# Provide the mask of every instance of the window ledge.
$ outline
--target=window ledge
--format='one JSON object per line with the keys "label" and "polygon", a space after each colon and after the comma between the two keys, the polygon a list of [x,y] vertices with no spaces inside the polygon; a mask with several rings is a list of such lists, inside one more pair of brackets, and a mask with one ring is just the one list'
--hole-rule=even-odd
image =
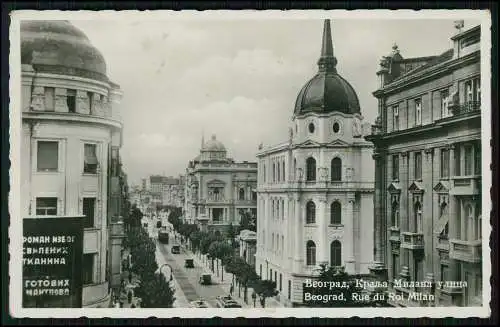
{"label": "window ledge", "polygon": [[305,226],[308,227],[317,227],[317,224],[315,223],[306,223]]}
{"label": "window ledge", "polygon": [[82,175],[85,176],[93,176],[97,177],[99,175],[96,173],[89,173],[83,172]]}
{"label": "window ledge", "polygon": [[41,175],[45,175],[43,174],[49,175],[53,175],[61,173],[61,171],[57,170],[35,170],[35,173]]}
{"label": "window ledge", "polygon": [[337,228],[342,228],[345,226],[342,224],[329,224],[328,227],[336,228],[339,229]]}

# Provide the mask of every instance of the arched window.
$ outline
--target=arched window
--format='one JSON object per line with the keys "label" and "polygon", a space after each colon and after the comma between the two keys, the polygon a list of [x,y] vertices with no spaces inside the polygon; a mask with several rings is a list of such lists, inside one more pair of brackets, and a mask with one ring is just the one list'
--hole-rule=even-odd
{"label": "arched window", "polygon": [[240,188],[239,191],[239,200],[245,200],[245,192],[244,188]]}
{"label": "arched window", "polygon": [[331,181],[341,181],[342,169],[342,162],[340,158],[336,157],[337,158],[332,159],[331,164]]}
{"label": "arched window", "polygon": [[337,240],[335,240],[331,243],[330,248],[330,260],[331,266],[336,267],[342,266],[342,261],[341,254],[342,248],[341,243]]}
{"label": "arched window", "polygon": [[277,166],[277,181],[279,182],[281,180],[280,165],[278,161]]}
{"label": "arched window", "polygon": [[420,203],[421,202],[416,202],[415,207],[414,205],[415,220],[415,224],[414,229],[415,227],[415,232],[420,233],[424,232],[423,231],[422,211],[422,207]]}
{"label": "arched window", "polygon": [[257,195],[256,191],[252,191],[252,199],[253,201],[257,201]]}
{"label": "arched window", "polygon": [[400,215],[399,210],[400,207],[398,202],[396,201],[395,200],[392,204],[391,219],[391,227],[399,228],[399,216]]}
{"label": "arched window", "polygon": [[331,211],[330,224],[335,225],[339,225],[342,223],[341,214],[341,205],[338,201],[334,201],[331,205]]}
{"label": "arched window", "polygon": [[314,158],[310,157],[306,160],[306,181],[315,181],[316,179],[316,161]]}
{"label": "arched window", "polygon": [[306,242],[306,263],[308,266],[312,266],[316,265],[316,247],[314,242],[310,240]]}
{"label": "arched window", "polygon": [[263,181],[266,182],[266,166],[264,163],[263,168]]}
{"label": "arched window", "polygon": [[274,162],[272,168],[273,169],[272,174],[272,181],[275,182],[276,176],[275,177],[275,172],[276,168]]}
{"label": "arched window", "polygon": [[306,222],[307,224],[311,224],[315,223],[315,205],[313,201],[309,201],[306,205]]}

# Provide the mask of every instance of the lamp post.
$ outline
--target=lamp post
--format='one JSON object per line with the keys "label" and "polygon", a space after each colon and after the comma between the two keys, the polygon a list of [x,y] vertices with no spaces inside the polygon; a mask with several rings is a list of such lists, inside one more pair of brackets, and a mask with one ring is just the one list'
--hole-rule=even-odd
{"label": "lamp post", "polygon": [[173,279],[173,270],[171,266],[168,264],[166,263],[161,266],[160,265],[159,272],[159,277],[161,280],[162,276],[162,269],[164,266],[168,266],[170,269],[170,276],[169,281],[170,283]]}

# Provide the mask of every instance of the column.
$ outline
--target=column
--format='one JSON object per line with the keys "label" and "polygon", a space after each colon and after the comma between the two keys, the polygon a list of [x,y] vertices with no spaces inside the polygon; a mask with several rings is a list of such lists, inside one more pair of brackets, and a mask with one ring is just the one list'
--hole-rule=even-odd
{"label": "column", "polygon": [[329,261],[328,258],[329,254],[328,233],[328,227],[327,218],[325,210],[326,204],[326,196],[321,196],[319,199],[318,213],[317,217],[318,221],[318,226],[319,246],[317,247],[318,251],[317,261],[317,265],[324,264],[328,265]]}
{"label": "column", "polygon": [[[434,270],[433,266],[434,254],[434,221],[435,217],[433,213],[433,206],[437,205],[433,201],[433,178],[434,156],[434,151],[438,149],[428,148],[424,152],[424,158],[422,166],[422,177],[424,190],[422,204],[422,216],[422,229],[424,240],[424,252],[422,277],[431,282],[434,282]],[[429,288],[427,291],[431,291]]]}
{"label": "column", "polygon": [[346,258],[345,262],[346,266],[346,272],[349,274],[354,274],[355,272],[354,241],[355,243],[354,234],[354,207],[355,199],[354,194],[348,194],[347,197],[348,202],[345,215],[346,216],[345,223],[345,227],[343,247],[345,247]]}
{"label": "column", "polygon": [[305,244],[302,238],[302,234],[301,232],[303,228],[303,223],[301,217],[300,199],[298,194],[294,194],[294,201],[293,199],[294,207],[294,212],[295,216],[293,224],[294,228],[295,236],[294,234],[295,239],[294,248],[294,272],[299,272],[302,270],[302,266],[303,260],[302,261],[303,253],[301,252],[305,252]]}
{"label": "column", "polygon": [[67,104],[67,92],[65,88],[55,88],[54,101],[54,108],[56,112],[68,112],[69,110]]}
{"label": "column", "polygon": [[[400,236],[401,233],[409,230],[408,221],[409,217],[408,204],[408,198],[409,176],[409,155],[406,151],[401,153],[400,174],[401,187],[400,202]],[[409,255],[408,250],[400,247],[400,269],[404,271],[403,267],[407,267],[405,268],[408,269]]]}
{"label": "column", "polygon": [[455,145],[453,144],[452,143],[449,147],[449,167],[450,165],[449,172],[449,178],[451,181],[451,177],[454,176],[455,176]]}

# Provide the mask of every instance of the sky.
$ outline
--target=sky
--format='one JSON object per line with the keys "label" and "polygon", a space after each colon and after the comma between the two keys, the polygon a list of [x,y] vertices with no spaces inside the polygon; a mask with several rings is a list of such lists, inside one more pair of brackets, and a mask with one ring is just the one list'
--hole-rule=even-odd
{"label": "sky", "polygon": [[[138,184],[141,178],[154,174],[173,176],[185,173],[188,162],[199,154],[203,134],[207,141],[213,133],[225,144],[229,156],[238,161],[255,161],[259,143],[270,145],[286,141],[296,98],[303,85],[316,74],[323,29],[323,19],[314,19],[188,20],[76,20],[71,22],[85,33],[93,45],[99,49],[106,59],[108,75],[112,81],[119,84],[124,94],[120,106],[124,127],[124,143],[121,151],[124,167],[131,184]],[[355,89],[359,98],[362,114],[369,123],[376,119],[377,102],[371,93],[377,89],[377,72],[381,57],[390,54],[393,44],[397,44],[403,57],[437,55],[452,47],[450,37],[457,33],[452,19],[370,20],[336,19],[331,21],[334,52],[338,61],[337,70]],[[465,29],[480,23],[473,21],[465,21]]]}

